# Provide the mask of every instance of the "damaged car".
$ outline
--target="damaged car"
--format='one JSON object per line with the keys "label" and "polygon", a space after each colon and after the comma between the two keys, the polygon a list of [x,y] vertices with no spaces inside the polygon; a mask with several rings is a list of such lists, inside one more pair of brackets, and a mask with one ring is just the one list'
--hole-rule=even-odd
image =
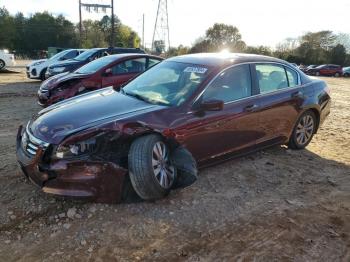
{"label": "damaged car", "polygon": [[329,90],[324,81],[309,77],[283,60],[264,56],[240,54],[222,54],[200,54],[180,56],[168,59],[156,65],[131,81],[118,92],[112,87],[95,91],[58,103],[39,112],[24,128],[20,127],[17,136],[17,157],[24,174],[45,192],[57,195],[87,198],[99,202],[119,202],[123,199],[130,185],[142,199],[149,200],[159,199],[167,195],[171,189],[193,183],[196,179],[199,168],[214,164],[273,145],[285,144],[294,149],[303,149],[309,144],[313,136],[330,112],[330,100]]}
{"label": "damaged car", "polygon": [[131,79],[163,60],[163,58],[144,54],[118,54],[102,57],[87,64],[71,73],[67,72],[53,76],[42,83],[38,91],[38,104],[45,107],[66,99],[95,90],[110,86],[113,86],[117,91],[124,84]]}

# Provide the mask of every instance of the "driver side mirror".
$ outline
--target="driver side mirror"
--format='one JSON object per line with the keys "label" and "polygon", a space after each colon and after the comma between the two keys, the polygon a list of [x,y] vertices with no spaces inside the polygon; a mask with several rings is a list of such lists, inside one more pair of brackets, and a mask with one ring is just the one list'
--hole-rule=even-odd
{"label": "driver side mirror", "polygon": [[200,105],[200,109],[204,111],[219,111],[223,110],[224,104],[224,102],[220,100],[210,100],[206,101],[203,101]]}
{"label": "driver side mirror", "polygon": [[106,68],[102,75],[105,77],[113,76],[112,75],[112,69],[111,68],[107,68],[107,70]]}

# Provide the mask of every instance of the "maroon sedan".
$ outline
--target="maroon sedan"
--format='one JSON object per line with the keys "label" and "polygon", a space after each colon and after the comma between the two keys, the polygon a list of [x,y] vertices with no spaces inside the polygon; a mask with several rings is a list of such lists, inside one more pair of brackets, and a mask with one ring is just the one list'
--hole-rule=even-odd
{"label": "maroon sedan", "polygon": [[129,189],[128,182],[140,197],[147,200],[160,198],[166,195],[172,188],[192,183],[197,178],[197,167],[199,168],[277,144],[285,144],[294,149],[303,149],[308,145],[322,123],[330,112],[330,101],[329,90],[323,80],[311,79],[298,69],[281,60],[263,56],[239,54],[197,54],[171,58],[153,67],[130,82],[118,92],[112,88],[98,90],[55,105],[43,110],[29,122],[25,128],[20,127],[17,138],[17,157],[24,174],[41,187],[44,192],[58,195],[84,197],[103,202],[120,201]]}
{"label": "maroon sedan", "polygon": [[321,65],[314,68],[312,68],[306,71],[306,73],[310,75],[321,76],[333,76],[338,77],[342,75],[343,71],[342,72],[342,67],[338,65],[327,64],[325,65]]}
{"label": "maroon sedan", "polygon": [[119,54],[104,57],[91,62],[71,73],[67,72],[54,76],[43,82],[38,91],[38,104],[45,107],[66,99],[91,91],[105,87],[112,86],[117,89],[128,81],[149,68],[163,60],[162,58],[145,54]]}

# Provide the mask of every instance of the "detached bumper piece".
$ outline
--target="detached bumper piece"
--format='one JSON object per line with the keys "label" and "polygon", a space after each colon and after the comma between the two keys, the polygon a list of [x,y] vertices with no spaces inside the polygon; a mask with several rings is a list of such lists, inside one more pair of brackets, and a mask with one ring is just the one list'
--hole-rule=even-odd
{"label": "detached bumper piece", "polygon": [[111,162],[83,160],[85,161],[75,160],[70,161],[64,160],[59,160],[52,163],[44,163],[46,150],[50,148],[44,149],[39,145],[35,155],[29,154],[23,147],[21,142],[24,128],[20,127],[17,136],[17,158],[23,172],[28,179],[41,188],[43,192],[56,195],[80,198],[102,203],[116,203],[121,201],[125,176],[127,175],[127,170]]}

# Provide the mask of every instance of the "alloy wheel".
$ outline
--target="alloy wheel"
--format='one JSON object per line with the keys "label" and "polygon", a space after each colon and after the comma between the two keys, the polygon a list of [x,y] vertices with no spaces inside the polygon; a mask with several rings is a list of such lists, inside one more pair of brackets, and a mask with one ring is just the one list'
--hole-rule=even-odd
{"label": "alloy wheel", "polygon": [[308,114],[301,118],[297,126],[296,133],[296,140],[299,145],[304,145],[308,143],[312,137],[314,130],[314,121],[313,117]]}
{"label": "alloy wheel", "polygon": [[165,189],[169,189],[172,186],[175,179],[175,169],[173,165],[171,163],[169,159],[169,155],[167,146],[162,142],[160,141],[154,145],[152,155],[152,165],[154,174],[160,186]]}
{"label": "alloy wheel", "polygon": [[0,61],[0,68],[1,70],[4,66],[5,68],[5,63],[1,60]]}

